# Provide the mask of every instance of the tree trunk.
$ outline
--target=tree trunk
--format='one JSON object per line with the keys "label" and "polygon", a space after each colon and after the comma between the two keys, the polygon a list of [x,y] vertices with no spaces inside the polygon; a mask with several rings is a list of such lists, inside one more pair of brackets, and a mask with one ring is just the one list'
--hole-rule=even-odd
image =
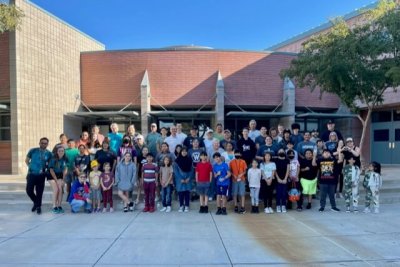
{"label": "tree trunk", "polygon": [[365,159],[363,151],[363,147],[365,139],[366,131],[369,124],[370,119],[372,111],[372,108],[368,107],[367,115],[364,121],[361,117],[360,115],[359,118],[362,124],[362,132],[359,147],[360,145],[360,157],[362,164],[364,167]]}

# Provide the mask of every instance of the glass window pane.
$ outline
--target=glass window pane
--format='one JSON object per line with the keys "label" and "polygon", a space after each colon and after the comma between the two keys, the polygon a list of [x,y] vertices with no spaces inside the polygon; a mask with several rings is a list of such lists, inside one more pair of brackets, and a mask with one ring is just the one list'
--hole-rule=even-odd
{"label": "glass window pane", "polygon": [[11,118],[10,114],[3,114],[1,115],[0,116],[0,127],[10,127],[10,122]]}
{"label": "glass window pane", "polygon": [[389,141],[389,129],[384,129],[382,130],[374,130],[374,141],[377,142],[384,142]]}
{"label": "glass window pane", "polygon": [[395,129],[395,141],[398,142],[400,141],[400,129]]}
{"label": "glass window pane", "polygon": [[11,139],[11,132],[9,128],[5,128],[7,129],[0,129],[0,140],[5,141],[10,141]]}
{"label": "glass window pane", "polygon": [[387,122],[391,121],[391,117],[392,113],[391,111],[380,111],[378,112],[373,112],[372,115],[372,122]]}
{"label": "glass window pane", "polygon": [[400,110],[393,110],[393,120],[396,121],[400,121]]}

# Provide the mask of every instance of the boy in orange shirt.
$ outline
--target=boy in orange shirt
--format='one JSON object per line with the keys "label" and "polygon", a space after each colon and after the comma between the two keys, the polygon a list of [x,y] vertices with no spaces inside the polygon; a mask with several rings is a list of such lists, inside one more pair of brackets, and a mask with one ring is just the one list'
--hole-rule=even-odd
{"label": "boy in orange shirt", "polygon": [[[231,160],[229,166],[231,171],[232,183],[232,189],[235,208],[235,212],[237,213],[244,214],[245,212],[244,204],[245,200],[245,182],[246,176],[247,166],[246,162],[242,159],[241,158],[241,154],[239,150],[235,150],[234,155],[235,155],[235,159]],[[239,210],[237,202],[237,198],[238,194],[241,198],[241,206],[240,210]]]}

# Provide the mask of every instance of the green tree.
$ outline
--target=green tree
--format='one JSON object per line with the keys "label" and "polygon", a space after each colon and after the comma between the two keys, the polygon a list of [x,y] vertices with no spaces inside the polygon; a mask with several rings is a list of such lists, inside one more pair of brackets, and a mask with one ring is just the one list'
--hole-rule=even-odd
{"label": "green tree", "polygon": [[0,4],[0,34],[5,32],[8,31],[13,31],[17,29],[21,23],[24,15],[21,9],[17,7],[14,5],[9,5],[1,3]]}
{"label": "green tree", "polygon": [[329,32],[318,35],[308,40],[302,44],[302,48],[297,58],[292,61],[289,68],[281,71],[281,77],[289,77],[294,79],[299,87],[307,87],[311,89],[320,88],[322,97],[324,92],[336,94],[346,106],[359,115],[359,108],[366,108],[368,114],[364,117],[357,115],[363,126],[359,148],[363,147],[366,131],[373,109],[384,101],[383,95],[386,90],[394,90],[400,83],[400,60],[399,56],[400,50],[400,11],[394,1],[381,1],[375,9],[365,13],[366,22],[362,25],[351,28],[341,19],[334,21],[334,26]]}

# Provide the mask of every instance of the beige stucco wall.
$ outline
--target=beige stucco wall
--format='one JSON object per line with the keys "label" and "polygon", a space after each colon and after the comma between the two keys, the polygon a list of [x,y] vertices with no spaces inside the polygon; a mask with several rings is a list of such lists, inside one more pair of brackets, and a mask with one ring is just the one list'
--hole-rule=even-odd
{"label": "beige stucco wall", "polygon": [[11,117],[12,153],[12,174],[24,174],[27,170],[24,161],[27,152],[29,148],[38,146],[39,139],[44,136],[50,139],[50,150],[58,141],[58,135],[64,131],[63,115],[67,112],[72,112],[78,110],[80,103],[76,100],[75,95],[80,93],[80,51],[105,50],[104,45],[87,36],[38,7],[28,1],[22,0],[11,1],[22,9],[25,15],[21,29],[12,34],[10,43]]}

